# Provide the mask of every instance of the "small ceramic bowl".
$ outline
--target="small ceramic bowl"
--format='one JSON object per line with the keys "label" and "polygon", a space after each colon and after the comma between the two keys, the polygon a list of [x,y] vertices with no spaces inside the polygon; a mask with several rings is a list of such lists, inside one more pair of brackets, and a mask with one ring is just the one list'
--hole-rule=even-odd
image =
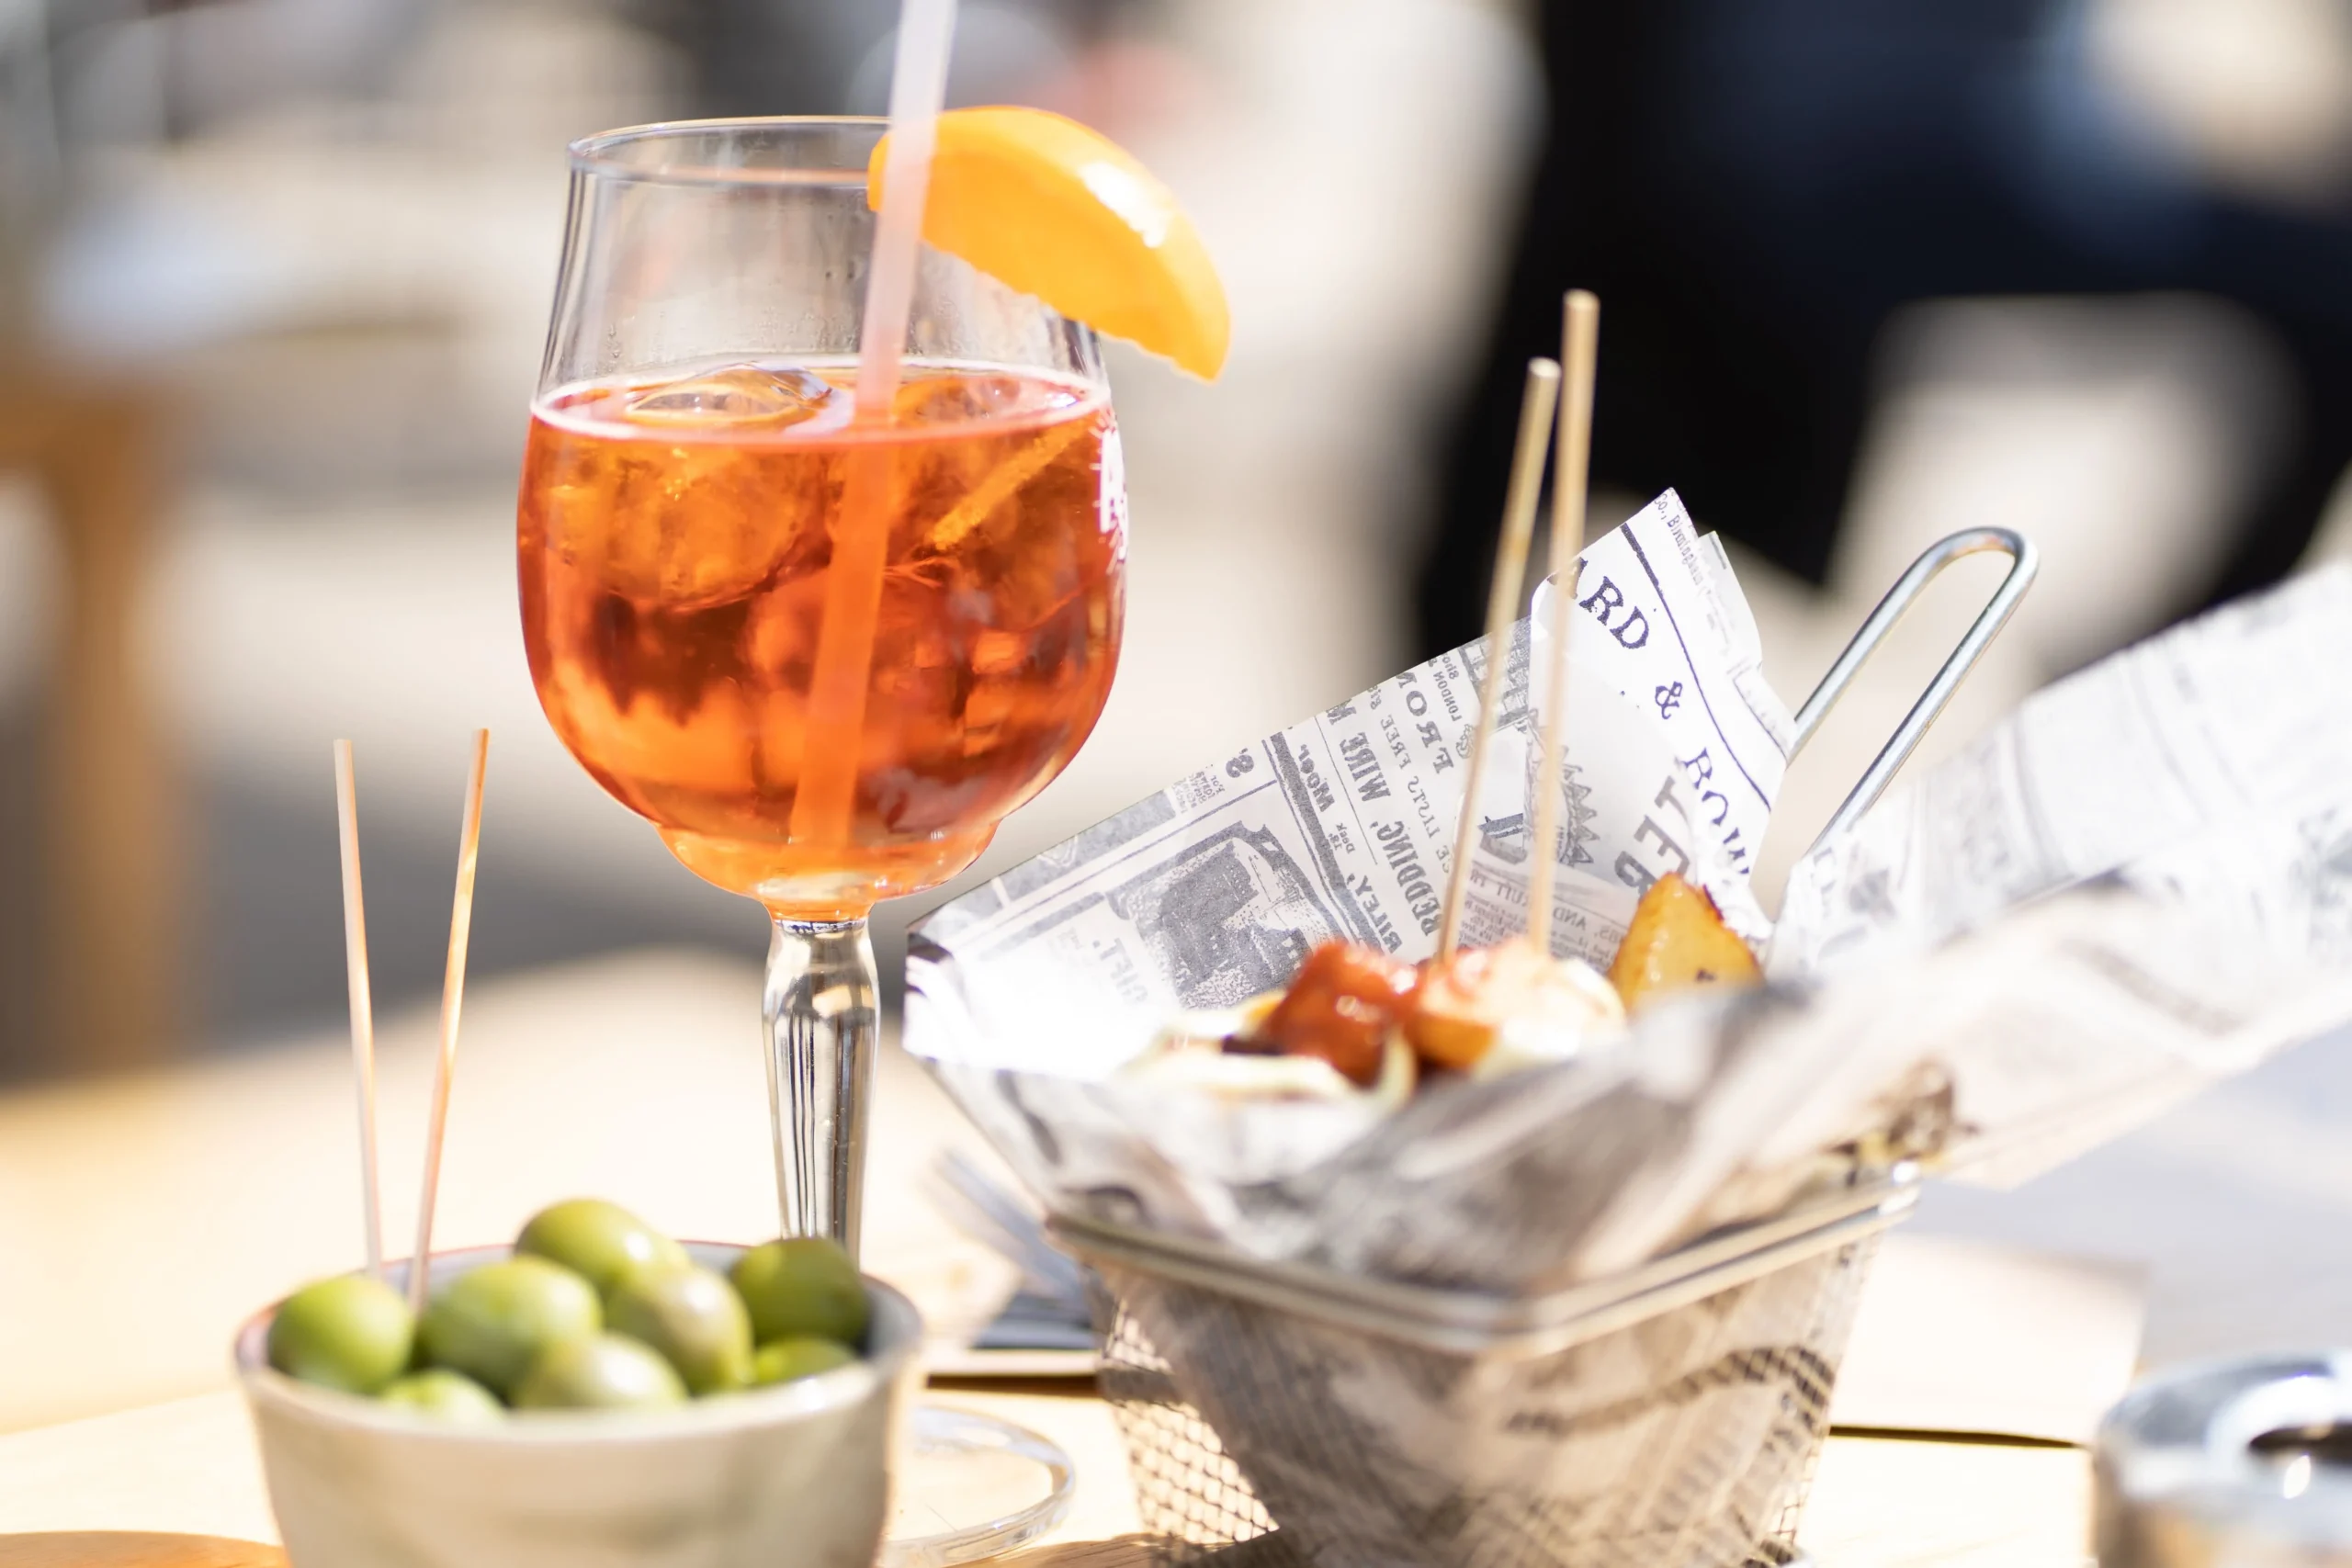
{"label": "small ceramic bowl", "polygon": [[[491,1427],[462,1427],[288,1378],[267,1365],[266,1338],[275,1305],[248,1321],[235,1339],[235,1363],[252,1408],[271,1500],[290,1561],[299,1568],[871,1568],[888,1514],[892,1461],[908,1403],[921,1379],[919,1314],[900,1292],[868,1278],[872,1323],[863,1360],[809,1379],[654,1412],[532,1412]],[[435,1289],[470,1269],[511,1255],[503,1246],[436,1254],[430,1264]],[[696,1261],[725,1271],[744,1248],[689,1243]]]}

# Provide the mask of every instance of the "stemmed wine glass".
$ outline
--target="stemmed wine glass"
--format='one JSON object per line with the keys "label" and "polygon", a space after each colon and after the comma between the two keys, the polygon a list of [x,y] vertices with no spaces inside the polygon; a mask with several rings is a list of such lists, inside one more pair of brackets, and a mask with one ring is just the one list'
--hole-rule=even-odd
{"label": "stemmed wine glass", "polygon": [[[573,145],[566,242],[519,495],[518,558],[525,640],[542,707],[568,749],[611,795],[652,822],[684,864],[719,887],[761,900],[773,920],[763,1011],[785,1233],[829,1235],[856,1251],[866,1094],[876,1027],[876,977],[865,919],[875,901],[933,887],[972,863],[1003,818],[1060,772],[1090,732],[1108,694],[1121,635],[1125,524],[1114,418],[1091,334],[953,257],[925,249],[919,268],[902,381],[888,410],[854,407],[863,299],[876,226],[865,179],[882,120],[767,118],[677,123],[612,132]],[[872,649],[862,680],[820,679],[828,637]]]}

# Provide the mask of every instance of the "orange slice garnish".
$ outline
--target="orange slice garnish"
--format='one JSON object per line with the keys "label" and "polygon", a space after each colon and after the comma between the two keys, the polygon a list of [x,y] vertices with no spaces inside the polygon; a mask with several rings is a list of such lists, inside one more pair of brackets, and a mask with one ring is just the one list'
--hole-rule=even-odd
{"label": "orange slice garnish", "polygon": [[[1231,327],[1224,290],[1204,243],[1170,193],[1136,159],[1092,130],[1057,115],[1027,107],[993,107],[949,110],[941,116],[923,227],[925,240],[1071,319],[1158,354],[1202,378],[1215,378],[1225,362]],[[879,209],[888,138],[873,152],[868,172],[868,204]]]}

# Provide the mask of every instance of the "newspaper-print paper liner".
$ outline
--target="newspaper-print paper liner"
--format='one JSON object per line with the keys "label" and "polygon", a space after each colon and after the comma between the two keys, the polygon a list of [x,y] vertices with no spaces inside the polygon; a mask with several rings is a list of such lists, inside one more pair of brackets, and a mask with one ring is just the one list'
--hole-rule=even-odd
{"label": "newspaper-print paper liner", "polygon": [[[1283,983],[1316,942],[1347,937],[1417,960],[1432,949],[1486,656],[1476,644],[1424,664],[1194,774],[933,915],[910,942],[907,1039],[1055,1205],[1209,1236],[1238,1237],[1267,1257],[1327,1252],[1372,1267],[1473,1283],[1521,1275],[1524,1258],[1557,1263],[1559,1221],[1532,1200],[1563,1188],[1599,1193],[1600,1172],[1636,1145],[1664,1140],[1704,1066],[1664,1048],[1572,1077],[1422,1096],[1395,1128],[1367,1101],[1254,1103],[1182,1094],[1115,1075],[1180,1010],[1228,1006]],[[1586,552],[1574,626],[1554,951],[1607,965],[1642,889],[1668,870],[1690,875],[1753,940],[1769,930],[1747,881],[1783,768],[1788,713],[1761,678],[1755,629],[1713,537],[1697,535],[1670,491]],[[1489,943],[1523,929],[1532,726],[1548,661],[1540,613],[1514,633],[1470,876],[1464,940]],[[1501,1238],[1523,1214],[1529,1248],[1515,1261],[1465,1235],[1471,1256],[1414,1243],[1380,1194],[1395,1186],[1400,1135],[1412,1143],[1410,1167],[1458,1195],[1468,1231]],[[1503,1122],[1532,1131],[1587,1100],[1606,1102],[1593,1135],[1566,1147],[1491,1145]],[[1319,1188],[1365,1196],[1352,1237],[1329,1236]]]}
{"label": "newspaper-print paper liner", "polygon": [[[1429,662],[1199,773],[934,914],[910,942],[906,1038],[1049,1207],[1375,1278],[1519,1294],[1626,1267],[1703,1229],[1771,1213],[1820,1174],[1823,1149],[1928,1126],[1934,1153],[2007,1180],[2048,1167],[2222,1075],[2346,1017],[2352,807],[2352,570],[2337,570],[2211,616],[2075,677],[1805,863],[1767,991],[1655,1009],[1629,1034],[1565,1065],[1485,1082],[1434,1083],[1393,1114],[1365,1102],[1237,1103],[1117,1075],[1179,1010],[1225,1006],[1283,983],[1317,942],[1346,936],[1415,960],[1430,951],[1481,664],[1476,646]],[[1566,826],[1556,849],[1568,895],[1552,948],[1606,964],[1641,886],[1670,868],[1700,880],[1746,933],[1762,935],[1744,873],[1779,784],[1785,716],[1758,671],[1752,626],[1711,538],[1695,536],[1670,493],[1587,553],[1567,708]],[[1497,764],[1474,855],[1466,942],[1493,942],[1520,929],[1526,838],[1518,768]],[[1526,756],[1528,632],[1521,630],[1498,750]],[[2134,793],[2161,803],[2123,821],[2110,799]]]}

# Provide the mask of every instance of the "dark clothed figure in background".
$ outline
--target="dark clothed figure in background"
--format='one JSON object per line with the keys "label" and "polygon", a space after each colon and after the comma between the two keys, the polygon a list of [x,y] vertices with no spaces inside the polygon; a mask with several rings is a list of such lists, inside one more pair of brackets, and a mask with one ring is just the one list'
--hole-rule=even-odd
{"label": "dark clothed figure in background", "polygon": [[2194,290],[2236,302],[2269,329],[2293,374],[2297,417],[2210,594],[2224,598],[2275,580],[2293,565],[2352,454],[2352,226],[2343,213],[2271,204],[2206,185],[2090,77],[2078,4],[2003,0],[1554,0],[1541,17],[1552,119],[1487,357],[1450,435],[1438,523],[1419,587],[1420,647],[1431,653],[1478,635],[1525,359],[1558,351],[1560,295],[1571,284],[1594,288],[1604,301],[1593,465],[1595,485],[1646,496],[1673,484],[1699,518],[1815,582],[1827,569],[1867,412],[1871,348],[1890,313],[1909,302],[1943,297]]}

